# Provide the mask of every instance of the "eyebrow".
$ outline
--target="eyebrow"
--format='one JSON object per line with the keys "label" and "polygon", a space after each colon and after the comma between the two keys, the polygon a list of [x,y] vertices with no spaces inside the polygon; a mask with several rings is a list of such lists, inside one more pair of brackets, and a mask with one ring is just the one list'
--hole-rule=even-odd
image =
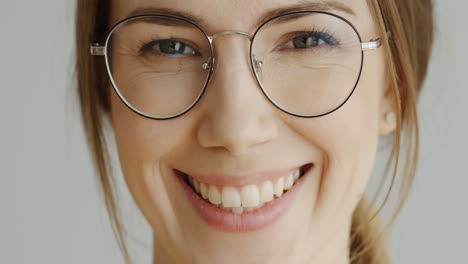
{"label": "eyebrow", "polygon": [[[257,21],[255,27],[257,27],[274,17],[293,12],[308,11],[320,11],[324,12],[329,11],[340,11],[351,15],[356,16],[355,12],[351,8],[340,2],[336,1],[302,1],[300,3],[267,10]],[[127,16],[127,18],[140,15],[163,14],[179,17],[190,21],[200,26],[207,25],[204,18],[180,10],[169,8],[147,7],[139,7],[130,12]]]}

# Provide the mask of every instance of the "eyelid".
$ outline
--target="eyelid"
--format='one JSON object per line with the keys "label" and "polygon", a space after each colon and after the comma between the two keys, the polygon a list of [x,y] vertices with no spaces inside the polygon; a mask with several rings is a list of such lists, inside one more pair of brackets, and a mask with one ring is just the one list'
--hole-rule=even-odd
{"label": "eyelid", "polygon": [[[331,37],[332,38],[334,38],[332,34],[325,32],[327,31],[321,30],[304,30],[302,31],[298,31],[290,32],[280,37],[280,39],[275,43],[274,47],[278,47],[280,48],[287,44],[290,41],[295,37],[309,34],[309,35],[316,34],[325,34]],[[337,43],[338,46],[339,42],[339,41],[335,39]]]}
{"label": "eyelid", "polygon": [[192,49],[195,53],[194,55],[201,55],[199,46],[193,42],[189,40],[185,39],[168,37],[169,38],[161,38],[157,39],[155,38],[151,38],[152,40],[145,42],[140,40],[141,44],[138,49],[138,53],[141,55],[143,55],[145,47],[152,44],[152,43],[159,42],[165,40],[175,40],[183,43],[188,47]]}

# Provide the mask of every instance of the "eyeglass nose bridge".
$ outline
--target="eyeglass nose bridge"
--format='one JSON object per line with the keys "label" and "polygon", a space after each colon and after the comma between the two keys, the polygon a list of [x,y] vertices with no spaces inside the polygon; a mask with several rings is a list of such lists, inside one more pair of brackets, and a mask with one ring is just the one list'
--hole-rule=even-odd
{"label": "eyeglass nose bridge", "polygon": [[252,41],[253,37],[252,35],[245,32],[240,31],[236,31],[228,30],[229,31],[224,31],[213,34],[215,35],[208,36],[210,43],[217,37],[223,35],[235,34],[239,34],[245,36],[251,41]]}
{"label": "eyeglass nose bridge", "polygon": [[[252,42],[254,36],[245,32],[239,31],[228,30],[226,31],[219,32],[207,37],[210,43],[210,45],[213,45],[213,42],[216,37],[224,35],[228,35],[237,34],[245,36],[249,39],[250,42]],[[263,66],[263,62],[260,60],[254,55],[253,54],[254,65],[254,69],[257,71]],[[211,59],[211,57],[207,62],[203,63],[202,68],[206,70],[212,69],[210,70],[213,71],[215,67],[211,67],[210,63],[212,60],[214,64],[215,58]]]}

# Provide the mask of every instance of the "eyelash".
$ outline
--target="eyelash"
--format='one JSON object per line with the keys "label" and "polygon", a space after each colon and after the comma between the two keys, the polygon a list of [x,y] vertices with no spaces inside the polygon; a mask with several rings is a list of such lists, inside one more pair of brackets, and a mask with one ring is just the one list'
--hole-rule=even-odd
{"label": "eyelash", "polygon": [[[279,47],[280,49],[295,38],[304,35],[317,36],[321,36],[325,35],[327,39],[332,39],[337,43],[329,46],[340,46],[340,41],[335,38],[335,33],[334,33],[327,29],[319,29],[315,27],[310,30],[298,31],[288,33],[280,39],[286,38],[286,41],[278,41],[282,44],[278,45],[275,45],[275,47]],[[147,51],[151,50],[152,46],[157,42],[162,40],[152,37],[149,42],[141,41],[138,47],[138,52],[140,56],[143,56]],[[198,54],[197,49],[193,47],[184,41],[180,40],[174,39],[183,43],[194,50]],[[167,39],[172,39],[170,38],[164,38]]]}
{"label": "eyelash", "polygon": [[323,29],[319,29],[315,27],[309,30],[299,31],[297,31],[288,33],[283,37],[280,39],[286,39],[286,41],[279,41],[281,44],[274,46],[280,48],[282,47],[291,41],[296,37],[298,37],[304,35],[317,36],[321,36],[325,35],[327,39],[333,39],[336,43],[332,46],[338,46],[340,45],[340,41],[335,37],[336,34],[325,28]]}
{"label": "eyelash", "polygon": [[188,41],[182,40],[175,38],[167,37],[169,38],[159,38],[151,37],[150,41],[140,41],[140,43],[137,48],[138,52],[140,56],[144,56],[146,52],[151,52],[152,47],[155,43],[160,42],[160,41],[169,39],[178,41],[185,44],[188,47],[192,49],[195,53],[194,55],[200,55],[195,46]]}
{"label": "eyelash", "polygon": [[154,37],[151,37],[150,41],[145,42],[140,40],[140,44],[137,49],[140,56],[144,55],[144,53],[151,49],[155,42],[159,41],[161,40]]}

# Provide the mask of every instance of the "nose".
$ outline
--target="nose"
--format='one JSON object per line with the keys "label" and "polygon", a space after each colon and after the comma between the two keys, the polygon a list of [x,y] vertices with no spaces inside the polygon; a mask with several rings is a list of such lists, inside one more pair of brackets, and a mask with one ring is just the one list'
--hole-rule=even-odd
{"label": "nose", "polygon": [[203,115],[197,129],[197,140],[202,147],[216,149],[223,149],[234,155],[240,155],[253,147],[268,143],[276,137],[278,132],[277,121],[274,115],[276,109],[270,104],[257,83],[251,71],[247,52],[248,48],[248,39],[240,35],[223,36],[216,40],[214,47],[217,52],[216,66],[204,96],[201,100]]}

